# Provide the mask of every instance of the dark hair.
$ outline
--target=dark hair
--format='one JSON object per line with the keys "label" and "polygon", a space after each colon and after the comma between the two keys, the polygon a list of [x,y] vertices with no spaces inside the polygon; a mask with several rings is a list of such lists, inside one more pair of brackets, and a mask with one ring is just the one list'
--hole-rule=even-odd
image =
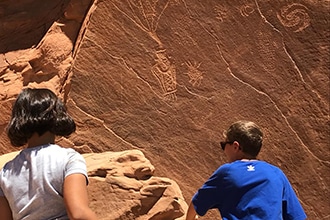
{"label": "dark hair", "polygon": [[12,145],[18,147],[26,144],[29,138],[31,138],[34,133],[41,135],[48,131],[56,135],[63,136],[67,136],[74,132],[76,128],[75,122],[67,112],[63,103],[53,92],[48,89],[34,89],[28,88],[23,90],[18,96],[13,106],[11,119],[7,129],[7,133]]}
{"label": "dark hair", "polygon": [[237,121],[231,125],[225,133],[227,140],[231,142],[236,141],[240,144],[241,147],[243,152],[248,154],[251,156],[256,157],[259,153],[262,146],[263,134],[259,127],[253,122],[249,121]]}

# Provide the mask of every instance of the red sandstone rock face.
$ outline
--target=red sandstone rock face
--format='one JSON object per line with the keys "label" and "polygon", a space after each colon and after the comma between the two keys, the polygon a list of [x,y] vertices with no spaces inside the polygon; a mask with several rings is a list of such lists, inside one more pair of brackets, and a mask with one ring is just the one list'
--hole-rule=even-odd
{"label": "red sandstone rock face", "polygon": [[108,152],[96,154],[95,153],[84,155],[88,166],[88,174],[90,177],[91,184],[89,188],[90,201],[90,205],[92,209],[96,210],[98,217],[105,220],[112,219],[138,219],[142,220],[147,219],[183,219],[188,206],[184,200],[183,196],[179,187],[174,181],[167,178],[157,177],[153,176],[154,172],[154,168],[149,161],[144,156],[142,152],[138,150],[129,150],[121,152]]}
{"label": "red sandstone rock face", "polygon": [[[49,8],[37,1],[24,1],[38,3],[39,11],[35,11],[34,7],[22,7],[15,11],[8,1],[0,4],[0,22],[7,25],[0,25],[0,91],[1,108],[0,125],[0,152],[5,153],[15,150],[9,146],[4,131],[10,112],[11,103],[20,89],[27,86],[38,87],[46,86],[53,89],[66,100],[68,107],[78,124],[78,130],[71,138],[60,140],[63,145],[73,147],[83,152],[119,151],[136,148],[144,152],[155,167],[157,175],[169,177],[177,182],[188,202],[195,191],[217,167],[226,161],[220,150],[219,143],[222,132],[233,121],[244,119],[255,121],[264,129],[265,141],[260,158],[281,167],[290,179],[310,219],[322,219],[328,216],[329,197],[323,195],[329,193],[329,63],[329,4],[325,1],[246,1],[205,1],[183,0],[149,1],[113,0],[93,2],[73,0],[69,2],[58,1],[45,20],[44,14]],[[39,25],[21,25],[30,13]],[[42,23],[46,27],[41,37],[27,37],[40,28]],[[218,214],[212,212],[205,217],[215,219]]]}

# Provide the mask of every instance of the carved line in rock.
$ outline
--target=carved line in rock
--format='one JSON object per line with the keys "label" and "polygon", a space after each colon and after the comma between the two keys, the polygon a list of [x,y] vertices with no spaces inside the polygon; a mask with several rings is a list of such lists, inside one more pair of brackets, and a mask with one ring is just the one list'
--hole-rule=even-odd
{"label": "carved line in rock", "polygon": [[281,23],[284,27],[292,28],[294,32],[300,32],[307,28],[309,26],[310,26],[311,21],[310,17],[308,13],[308,8],[305,6],[301,4],[297,3],[293,3],[293,4],[288,5],[281,8],[279,12],[277,13],[277,17]]}
{"label": "carved line in rock", "polygon": [[[291,60],[294,66],[294,67],[297,71],[297,73],[298,73],[301,80],[305,85],[306,83],[300,70],[296,64],[295,60],[293,58],[289,53],[286,48],[286,45],[284,44],[282,44],[282,47],[290,60]],[[272,27],[274,31],[275,30],[277,32],[282,36],[283,36],[281,32],[270,22],[268,21],[264,15],[263,15],[261,10],[260,9],[259,5],[257,4],[257,9],[260,15],[266,23]],[[319,97],[320,97],[318,93],[317,95],[316,92],[313,92]],[[271,36],[270,39],[272,39]],[[255,2],[257,3],[257,1]]]}
{"label": "carved line in rock", "polygon": [[[132,68],[128,65],[124,58],[116,56],[110,53],[106,50],[103,47],[93,40],[86,36],[85,35],[85,39],[92,43],[97,47],[103,52],[108,55],[115,60],[117,60],[118,63],[130,72],[133,73],[134,73],[135,76],[142,81],[147,84],[147,85],[154,94],[161,99],[162,97],[159,96],[156,91],[155,92],[151,85]],[[76,66],[75,68],[77,68]]]}
{"label": "carved line in rock", "polygon": [[[117,4],[113,3],[116,9],[124,15],[142,30],[149,34],[152,39],[156,41],[161,49],[155,52],[156,59],[155,60],[156,63],[152,66],[151,70],[152,74],[156,77],[161,87],[163,93],[162,96],[165,101],[176,101],[177,99],[176,93],[177,91],[176,70],[175,65],[171,64],[170,60],[169,60],[163,45],[156,32],[160,18],[169,4],[170,0],[167,1],[165,5],[161,10],[161,12],[157,14],[156,8],[158,1],[139,1],[135,3],[129,0],[127,0],[127,4],[130,9],[127,13],[121,8]],[[203,77],[201,72],[197,70],[197,68],[191,65],[187,65],[188,69],[188,75],[190,78],[189,82],[194,86],[197,84],[199,85]],[[135,9],[138,9],[144,19],[144,22],[140,19]]]}
{"label": "carved line in rock", "polygon": [[[291,61],[293,63],[294,69],[296,69],[297,72],[302,83],[308,86],[308,85],[305,80],[302,74],[295,61],[291,55],[288,51],[285,44],[283,44],[283,48],[288,57]],[[262,13],[258,5],[257,4],[257,8],[259,12],[259,13],[266,23],[270,25],[274,30],[282,35],[280,31],[276,28],[275,27],[272,23],[270,23]],[[321,95],[317,92],[319,91],[313,90],[310,91],[315,94],[319,99],[320,101],[322,96],[323,95]],[[294,4],[290,6],[297,5],[299,5],[303,7],[303,8],[307,8],[306,7],[299,4]],[[309,23],[310,19],[308,15],[305,16],[308,16],[308,21]]]}
{"label": "carved line in rock", "polygon": [[[169,4],[171,0],[167,0],[166,3],[159,13],[155,10],[158,2],[157,0],[145,1],[140,0],[136,2],[128,0],[126,2],[130,10],[125,12],[125,10],[119,7],[119,4],[113,3],[114,7],[130,20],[138,27],[145,32],[154,40],[158,43],[159,50],[155,53],[156,57],[155,64],[152,66],[151,71],[158,81],[161,87],[163,93],[162,96],[165,101],[177,101],[176,90],[176,68],[169,60],[163,45],[156,32],[160,18]],[[142,21],[137,13],[140,13],[144,19],[144,21]]]}
{"label": "carved line in rock", "polygon": [[[293,63],[294,67],[296,70],[302,83],[308,86],[308,85],[305,81],[303,76],[295,61],[291,55],[288,51],[285,44],[283,44],[283,48],[288,57],[291,61]],[[270,23],[262,13],[258,5],[257,4],[257,8],[259,12],[259,13],[266,23],[270,25],[274,30],[282,35],[280,31],[277,29],[275,27],[272,23]],[[311,90],[311,92],[315,94],[321,101],[321,95],[315,90]],[[305,6],[298,4],[292,4],[291,7],[293,7],[295,5],[300,6],[304,8],[306,8]],[[308,21],[309,23],[310,19],[308,15],[305,16],[308,16]],[[288,5],[287,7],[289,7]]]}
{"label": "carved line in rock", "polygon": [[[282,112],[281,110],[271,98],[268,94],[264,94],[274,103],[275,106],[279,111],[282,115],[282,116],[289,127],[294,133],[302,144],[302,145],[310,155],[315,158],[320,162],[324,164],[330,164],[330,162],[323,160],[322,160],[312,153],[300,137],[299,135],[294,129],[289,122],[286,117]],[[285,52],[291,60],[300,78],[302,83],[308,86],[304,80],[302,75],[298,67],[292,57],[288,52],[286,49],[285,45],[283,43],[283,47]],[[257,8],[260,14],[264,21],[268,24],[277,32],[281,34],[279,30],[277,29],[265,18],[260,10],[259,6],[257,4]],[[315,94],[317,97],[321,97],[320,96],[315,90],[311,90],[311,92]],[[232,75],[239,80],[242,80],[237,77],[238,76]],[[258,90],[251,85],[247,83],[250,87],[251,86],[258,91]],[[275,48],[278,48],[278,46],[274,45]],[[219,49],[219,53],[221,53],[220,47]],[[230,68],[228,65],[228,69],[230,70]],[[271,38],[272,37],[268,38],[271,39]],[[222,56],[224,59],[223,55]]]}
{"label": "carved line in rock", "polygon": [[[107,51],[101,46],[91,39],[87,37],[85,37],[85,39],[90,41],[91,42],[105,53],[114,59],[118,61],[118,63],[122,64],[125,68],[131,72],[132,72],[140,79],[147,84],[149,88],[153,91],[155,95],[161,99],[163,99],[165,95],[165,100],[176,100],[176,94],[172,92],[174,91],[168,93],[164,93],[164,95],[163,97],[159,97],[157,93],[157,92],[154,91],[152,87],[146,80],[139,76],[137,72],[135,71],[130,67],[129,66],[124,59],[111,54]],[[173,92],[176,92],[176,87],[177,85],[176,80],[173,79],[173,75],[172,77],[170,74],[168,83],[169,87],[168,86],[169,90],[173,84],[174,82],[175,84],[175,91]],[[188,92],[193,95],[196,96],[207,99],[211,99],[210,98],[204,97],[197,94],[191,92],[185,87],[187,91]],[[160,84],[165,83],[166,83],[165,80],[161,79]],[[167,74],[166,72],[164,73],[164,72],[160,74]],[[165,86],[164,88],[166,89],[167,87]],[[74,68],[78,69],[77,67]]]}
{"label": "carved line in rock", "polygon": [[[126,0],[126,4],[129,8],[128,11],[124,9],[120,8],[119,4],[113,2],[113,6],[126,17],[134,23],[138,27],[143,31],[147,33],[150,37],[158,43],[159,48],[163,48],[163,44],[159,38],[156,32],[158,25],[160,19],[165,10],[168,6],[171,0],[167,0],[166,3],[159,13],[156,11],[156,7],[159,0],[142,0],[136,1],[130,0]],[[143,18],[145,20],[140,20]]]}
{"label": "carved line in rock", "polygon": [[[225,6],[219,4],[214,7],[214,11],[216,15],[215,18],[221,22],[222,22],[228,18],[229,18],[229,12],[230,10]],[[246,17],[250,16],[255,11],[254,6],[255,5],[249,4],[244,4],[246,5],[242,5],[237,8],[239,11],[241,15],[241,16]]]}
{"label": "carved line in rock", "polygon": [[239,8],[240,12],[240,13],[243,17],[247,17],[254,12],[254,9],[252,4],[246,4],[248,5],[243,5]]}
{"label": "carved line in rock", "polygon": [[185,86],[182,87],[190,94],[199,98],[206,100],[212,100],[214,96],[215,95],[211,95],[210,97],[200,95],[200,94],[195,93],[190,90]]}
{"label": "carved line in rock", "polygon": [[222,60],[226,63],[228,71],[232,76],[232,77],[236,79],[240,82],[248,86],[260,94],[265,95],[271,102],[278,111],[284,120],[287,125],[295,135],[296,137],[308,153],[318,161],[321,163],[330,165],[330,162],[322,160],[319,158],[308,148],[300,137],[299,135],[294,129],[289,122],[287,118],[283,113],[279,107],[277,106],[276,102],[272,100],[272,98],[268,94],[264,92],[259,90],[249,83],[245,81],[244,81],[238,77],[231,71],[230,66],[228,62],[223,55],[221,51],[221,49],[219,45],[217,45],[219,53],[222,58]]}
{"label": "carved line in rock", "polygon": [[[128,144],[128,147],[129,145],[131,149],[139,149],[139,148],[135,146],[128,142],[120,136],[116,134],[113,130],[106,126],[106,125],[103,120],[92,115],[84,111],[77,105],[73,99],[71,99],[71,100],[76,108],[85,115],[92,119],[97,121],[101,123],[105,129],[107,131],[108,131],[116,137],[121,141],[124,143]],[[102,151],[105,151],[103,148]],[[103,147],[101,146],[100,146],[101,148]]]}

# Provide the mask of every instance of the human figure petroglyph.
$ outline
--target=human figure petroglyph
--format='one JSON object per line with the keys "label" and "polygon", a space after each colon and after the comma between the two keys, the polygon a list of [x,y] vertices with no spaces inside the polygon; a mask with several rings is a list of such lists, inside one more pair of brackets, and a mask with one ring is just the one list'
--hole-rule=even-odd
{"label": "human figure petroglyph", "polygon": [[[157,29],[159,21],[166,8],[167,8],[171,0],[162,1],[156,0],[115,0],[113,3],[114,8],[115,8],[127,18],[131,21],[139,28],[143,31],[147,33],[153,40],[157,42],[159,48],[164,48],[164,46],[157,34]],[[163,98],[167,101],[173,101],[177,99],[176,94],[176,71],[175,66],[171,64],[166,54],[166,49],[162,49],[156,52],[156,64],[152,66],[151,71],[157,79],[161,87],[163,94]],[[178,0],[172,0],[174,4],[178,4]]]}
{"label": "human figure petroglyph", "polygon": [[167,101],[174,101],[177,99],[176,94],[177,89],[176,88],[177,84],[176,79],[176,71],[175,67],[170,61],[167,56],[165,48],[164,50],[160,50],[156,52],[156,63],[152,68],[151,70],[159,82],[161,86],[163,94],[164,99]]}
{"label": "human figure petroglyph", "polygon": [[189,76],[189,83],[190,83],[194,86],[198,86],[200,85],[203,78],[203,74],[198,68],[200,67],[201,63],[202,62],[198,63],[196,62],[192,63],[189,61],[185,62],[185,63],[188,69],[188,72],[186,73],[185,74]]}
{"label": "human figure petroglyph", "polygon": [[310,26],[310,17],[308,13],[308,8],[305,6],[301,4],[295,3],[288,5],[281,8],[279,12],[277,13],[277,17],[283,26],[290,28],[294,28],[293,29],[294,32],[298,32],[302,31],[309,26]]}

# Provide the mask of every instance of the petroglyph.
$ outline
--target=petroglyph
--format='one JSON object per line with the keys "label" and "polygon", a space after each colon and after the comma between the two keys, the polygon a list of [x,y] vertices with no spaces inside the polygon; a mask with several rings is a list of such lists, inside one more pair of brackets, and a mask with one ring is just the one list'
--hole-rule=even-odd
{"label": "petroglyph", "polygon": [[288,5],[281,8],[281,10],[277,13],[277,17],[284,27],[292,28],[294,32],[298,32],[302,31],[309,26],[310,26],[310,17],[308,13],[308,8],[305,6],[301,4],[295,3]]}
{"label": "petroglyph", "polygon": [[254,12],[254,9],[252,4],[248,4],[250,5],[243,5],[239,8],[240,12],[240,13],[243,17],[247,17]]}
{"label": "petroglyph", "polygon": [[270,34],[268,33],[259,31],[256,35],[257,41],[257,45],[258,53],[260,54],[261,58],[261,63],[266,71],[273,72],[276,70],[276,58],[275,54],[276,54],[277,45]]}
{"label": "petroglyph", "polygon": [[176,94],[177,89],[176,88],[177,83],[176,80],[176,70],[174,64],[173,66],[167,56],[166,51],[163,44],[158,36],[156,32],[158,27],[159,21],[164,12],[169,5],[172,1],[174,6],[180,3],[178,0],[168,0],[164,1],[154,0],[115,0],[112,5],[121,13],[143,31],[147,33],[151,38],[157,42],[159,50],[156,53],[156,63],[152,66],[151,71],[158,81],[161,87],[163,93],[162,95],[165,101],[174,101],[177,99]]}
{"label": "petroglyph", "polygon": [[176,71],[175,67],[170,61],[167,56],[165,48],[164,50],[160,50],[156,52],[156,63],[152,68],[151,70],[159,82],[161,86],[163,93],[163,97],[165,101],[173,101],[177,100],[176,94],[177,88],[176,90],[177,85],[176,78]]}
{"label": "petroglyph", "polygon": [[249,60],[245,60],[241,62],[240,65],[240,69],[244,72],[249,74],[249,73],[257,71],[256,70],[256,64]]}
{"label": "petroglyph", "polygon": [[[159,48],[163,48],[163,45],[156,32],[158,25],[160,19],[165,10],[168,6],[171,0],[164,1],[154,0],[137,0],[139,1],[133,0],[116,0],[113,2],[113,6],[138,27],[145,32],[154,40],[159,44]],[[173,2],[176,3],[176,0]]]}
{"label": "petroglyph", "polygon": [[184,74],[186,74],[190,78],[188,82],[192,84],[192,86],[198,86],[200,85],[203,78],[203,74],[198,68],[200,67],[201,63],[202,62],[198,63],[196,62],[192,63],[189,61],[185,62],[185,63],[188,69],[188,72]]}
{"label": "petroglyph", "polygon": [[216,19],[217,19],[222,22],[226,19],[228,18],[228,9],[224,6],[220,5],[216,5],[218,6],[215,6],[214,10],[216,14]]}

